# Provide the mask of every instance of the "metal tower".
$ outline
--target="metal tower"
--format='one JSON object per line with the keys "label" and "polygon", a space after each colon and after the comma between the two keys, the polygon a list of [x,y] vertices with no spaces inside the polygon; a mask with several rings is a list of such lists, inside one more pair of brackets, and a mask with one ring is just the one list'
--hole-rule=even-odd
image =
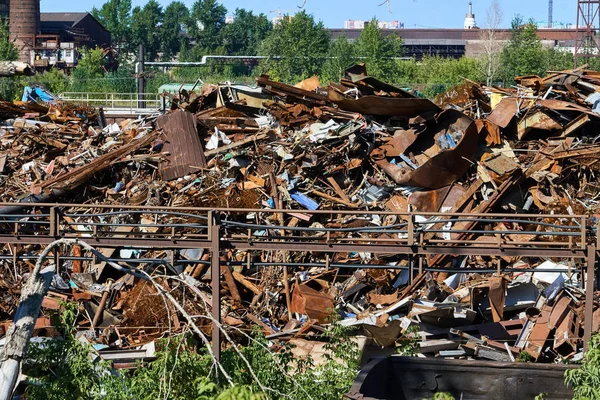
{"label": "metal tower", "polygon": [[553,0],[548,0],[548,28],[553,28]]}
{"label": "metal tower", "polygon": [[575,67],[584,63],[587,58],[600,56],[600,46],[597,40],[597,34],[600,27],[600,0],[578,0],[578,6],[576,28],[575,59]]}

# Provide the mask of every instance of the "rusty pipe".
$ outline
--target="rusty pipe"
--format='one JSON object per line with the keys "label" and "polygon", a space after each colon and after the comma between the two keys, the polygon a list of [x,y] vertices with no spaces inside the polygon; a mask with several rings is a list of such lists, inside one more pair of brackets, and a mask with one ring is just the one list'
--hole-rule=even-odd
{"label": "rusty pipe", "polygon": [[94,316],[92,323],[92,328],[96,328],[99,321],[102,315],[107,301],[110,294],[112,283],[112,279],[108,279],[106,287],[103,294],[98,308]]}

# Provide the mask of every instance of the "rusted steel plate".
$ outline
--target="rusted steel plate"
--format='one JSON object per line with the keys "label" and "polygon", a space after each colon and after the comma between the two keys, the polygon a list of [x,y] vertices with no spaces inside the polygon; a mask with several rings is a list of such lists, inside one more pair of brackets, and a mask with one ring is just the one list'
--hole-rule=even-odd
{"label": "rusted steel plate", "polygon": [[522,140],[525,135],[532,129],[537,129],[551,131],[557,131],[562,129],[562,126],[547,114],[541,111],[538,111],[520,120],[517,126],[517,131],[519,140]]}
{"label": "rusted steel plate", "polygon": [[440,111],[439,107],[429,100],[418,98],[397,98],[389,97],[367,96],[362,97],[356,100],[351,100],[346,98],[341,94],[330,88],[328,90],[328,99],[339,106],[342,110],[356,112],[369,115],[414,117],[416,115],[431,111]]}
{"label": "rusted steel plate", "polygon": [[502,128],[506,128],[516,114],[518,110],[517,99],[511,97],[502,99],[492,112],[487,118],[490,121]]}
{"label": "rusted steel plate", "polygon": [[547,322],[549,320],[552,308],[545,304],[537,318],[537,322],[533,328],[525,346],[525,350],[536,360],[538,359],[549,337],[552,330],[549,326]]}
{"label": "rusted steel plate", "polygon": [[335,307],[334,300],[332,296],[320,292],[306,285],[296,285],[292,294],[292,300],[290,308],[291,312],[303,315],[308,315],[309,318],[318,320],[320,323],[324,323],[328,322]]}
{"label": "rusted steel plate", "polygon": [[441,208],[446,207],[451,208],[465,195],[466,191],[462,186],[457,185],[453,185],[430,191],[419,191],[411,194],[408,199],[408,204],[414,206],[414,211],[425,212],[438,212]]}
{"label": "rusted steel plate", "polygon": [[[421,134],[431,138],[445,132],[462,131],[464,135],[454,148],[441,151],[414,170],[400,167],[384,160],[377,163],[397,184],[436,189],[455,183],[471,166],[471,162],[476,152],[479,138],[476,125],[472,120],[457,110],[446,110],[438,115],[436,125],[433,131],[429,133],[425,132]],[[418,142],[412,146],[419,146]]]}
{"label": "rusted steel plate", "polygon": [[166,163],[161,163],[160,168],[161,175],[164,180],[170,180],[182,177],[200,168],[206,168],[207,164],[196,126],[196,119],[194,115],[186,111],[178,110],[178,111],[160,116],[157,120],[158,129],[162,129],[166,136],[166,142],[164,147],[164,151],[170,153]]}
{"label": "rusted steel plate", "polygon": [[550,329],[554,329],[558,327],[562,322],[567,315],[569,311],[569,307],[572,301],[570,297],[564,294],[554,305],[548,321],[548,325]]}
{"label": "rusted steel plate", "polygon": [[588,114],[592,116],[597,117],[597,115],[587,108],[574,103],[558,100],[537,100],[535,104],[552,110],[561,111],[579,111]]}

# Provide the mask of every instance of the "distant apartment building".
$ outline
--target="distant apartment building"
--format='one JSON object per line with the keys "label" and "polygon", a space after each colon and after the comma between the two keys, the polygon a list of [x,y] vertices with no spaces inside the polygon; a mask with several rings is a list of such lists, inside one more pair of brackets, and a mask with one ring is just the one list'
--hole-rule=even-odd
{"label": "distant apartment building", "polygon": [[[348,20],[344,22],[344,29],[364,29],[366,25],[367,25],[369,21],[361,20]],[[395,20],[397,21],[378,21],[378,25],[380,29],[400,29],[404,28],[404,24],[402,22]]]}
{"label": "distant apartment building", "polygon": [[404,24],[396,20],[397,21],[378,21],[378,25],[380,29],[400,29],[404,28]]}
{"label": "distant apartment building", "polygon": [[364,29],[365,25],[365,21],[363,20],[346,20],[344,24],[344,29]]}

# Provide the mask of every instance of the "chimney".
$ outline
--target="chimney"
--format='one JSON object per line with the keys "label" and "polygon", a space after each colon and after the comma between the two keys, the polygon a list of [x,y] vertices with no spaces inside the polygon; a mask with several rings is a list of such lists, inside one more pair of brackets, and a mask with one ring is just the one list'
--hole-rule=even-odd
{"label": "chimney", "polygon": [[33,57],[32,52],[34,45],[34,35],[39,34],[40,28],[40,0],[10,0],[10,4],[9,21],[10,39],[15,41],[15,44],[19,50],[19,60],[33,65]]}

